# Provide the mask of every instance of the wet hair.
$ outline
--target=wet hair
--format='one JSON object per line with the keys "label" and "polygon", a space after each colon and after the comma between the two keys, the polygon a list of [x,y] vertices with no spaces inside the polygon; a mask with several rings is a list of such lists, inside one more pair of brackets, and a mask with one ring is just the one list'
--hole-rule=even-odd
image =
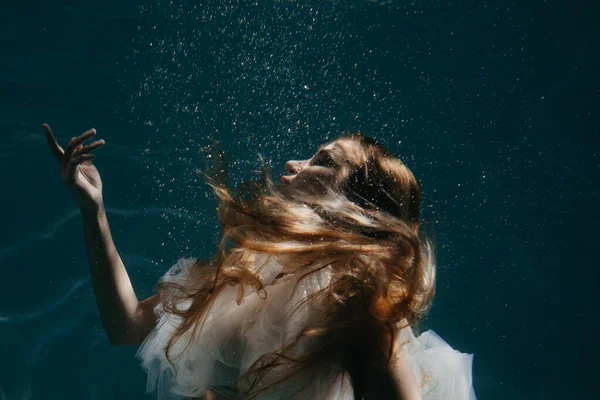
{"label": "wet hair", "polygon": [[[181,317],[183,321],[171,338],[166,350],[168,357],[171,344],[186,331],[201,329],[202,323],[219,292],[230,285],[238,285],[240,301],[248,288],[268,294],[253,264],[257,253],[272,256],[292,255],[285,266],[286,272],[300,274],[302,280],[325,267],[330,267],[333,273],[330,285],[306,300],[318,305],[326,317],[305,328],[297,337],[278,352],[266,354],[259,358],[239,380],[245,398],[253,398],[276,387],[300,372],[322,363],[338,363],[349,373],[356,399],[366,397],[367,390],[360,374],[368,368],[382,368],[391,361],[397,336],[401,328],[415,324],[421,319],[431,303],[435,288],[435,269],[430,242],[419,233],[421,192],[414,175],[400,160],[376,140],[358,133],[342,135],[338,140],[344,142],[347,156],[339,162],[334,186],[325,195],[313,196],[302,193],[283,195],[274,184],[266,167],[259,179],[246,182],[235,196],[226,184],[226,167],[223,157],[216,157],[218,161],[214,172],[204,175],[218,199],[218,212],[223,232],[216,254],[211,260],[197,261],[185,287],[172,282],[161,282],[157,289],[163,293],[164,309]],[[319,346],[309,353],[294,357],[289,350],[305,337],[318,338]],[[374,352],[358,357],[357,341],[377,342]],[[191,299],[191,306],[184,310],[176,308],[177,301]],[[270,373],[276,370],[286,373]]]}

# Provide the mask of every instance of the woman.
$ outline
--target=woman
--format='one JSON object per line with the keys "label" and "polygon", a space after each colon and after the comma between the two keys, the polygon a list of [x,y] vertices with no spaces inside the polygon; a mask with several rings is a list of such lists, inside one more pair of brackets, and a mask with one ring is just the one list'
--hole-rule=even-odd
{"label": "woman", "polygon": [[[320,148],[310,160],[286,162],[287,174],[275,186],[265,172],[261,180],[247,183],[236,197],[229,192],[222,173],[205,176],[219,199],[218,211],[224,233],[215,257],[209,260],[181,259],[159,281],[157,294],[139,302],[111,237],[102,198],[102,184],[91,153],[105,144],[102,140],[83,146],[96,133],[93,129],[71,140],[63,151],[48,125],[43,125],[50,148],[60,164],[60,176],[78,202],[83,218],[91,275],[103,326],[112,345],[141,344],[137,354],[148,373],[148,390],[157,389],[159,398],[323,399],[330,400],[373,399],[475,399],[471,383],[471,355],[459,354],[429,330],[415,339],[411,328],[429,307],[434,291],[435,270],[429,244],[420,238],[420,189],[411,171],[378,142],[360,134],[346,135]],[[219,164],[215,170],[223,172],[226,166]]]}

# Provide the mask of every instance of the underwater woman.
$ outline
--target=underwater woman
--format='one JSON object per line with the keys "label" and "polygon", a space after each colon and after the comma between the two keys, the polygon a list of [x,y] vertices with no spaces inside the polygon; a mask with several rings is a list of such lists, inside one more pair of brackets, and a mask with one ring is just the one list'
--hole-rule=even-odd
{"label": "underwater woman", "polygon": [[93,129],[71,139],[63,150],[48,125],[43,125],[50,149],[58,162],[60,177],[80,206],[92,282],[104,330],[112,345],[138,345],[137,357],[148,374],[147,390],[156,391],[159,399],[304,399],[343,400],[365,399],[438,400],[475,400],[471,379],[472,355],[458,353],[431,330],[415,337],[413,330],[430,305],[435,291],[435,265],[430,243],[420,233],[421,194],[417,180],[408,168],[380,142],[359,133],[341,135],[338,139],[323,145],[308,160],[286,162],[286,173],[275,184],[265,170],[260,179],[246,182],[235,194],[218,173],[204,175],[217,198],[222,237],[212,259],[182,258],[161,276],[153,296],[139,301],[111,236],[102,194],[102,184],[92,153],[106,144],[102,139],[85,145],[97,132]]}

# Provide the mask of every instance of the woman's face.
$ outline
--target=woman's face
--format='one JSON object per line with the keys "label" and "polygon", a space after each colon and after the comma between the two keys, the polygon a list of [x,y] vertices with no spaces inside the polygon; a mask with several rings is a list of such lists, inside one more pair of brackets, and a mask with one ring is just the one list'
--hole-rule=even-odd
{"label": "woman's face", "polygon": [[348,160],[349,153],[353,144],[348,140],[341,139],[320,148],[310,159],[302,160],[291,160],[286,163],[286,170],[287,174],[281,177],[277,186],[280,192],[285,195],[293,192],[297,194],[304,193],[315,196],[324,195],[331,188],[338,184],[337,180],[339,168]]}

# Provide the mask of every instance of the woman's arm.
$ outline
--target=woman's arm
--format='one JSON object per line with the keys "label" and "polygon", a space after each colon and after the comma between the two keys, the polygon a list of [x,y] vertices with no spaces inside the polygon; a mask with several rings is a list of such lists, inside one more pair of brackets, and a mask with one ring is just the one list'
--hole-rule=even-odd
{"label": "woman's arm", "polygon": [[92,138],[96,133],[94,128],[77,137],[73,137],[64,149],[58,143],[50,127],[44,123],[43,128],[50,150],[58,162],[60,178],[70,191],[79,205],[83,219],[85,238],[92,282],[103,325],[111,344],[133,344],[141,342],[152,328],[155,322],[153,307],[159,300],[158,294],[139,303],[131,284],[129,277],[113,242],[108,223],[102,196],[102,181],[99,173],[92,161],[96,158],[92,152],[104,146],[104,139],[84,146],[85,141]]}
{"label": "woman's arm", "polygon": [[396,346],[394,350],[394,362],[390,362],[387,367],[387,373],[389,374],[389,378],[393,381],[400,399],[405,400],[421,400],[421,392],[414,374],[412,370],[404,348],[399,348]]}
{"label": "woman's arm", "polygon": [[[398,346],[398,339],[394,343],[393,354],[389,362],[382,365],[381,361],[386,358],[390,338],[387,330],[382,330],[374,325],[372,330],[368,329],[359,346],[362,360],[368,360],[374,356],[376,361],[363,363],[361,375],[367,384],[365,389],[369,394],[368,398],[377,398],[393,400],[422,400],[421,392],[404,348]],[[367,365],[378,366],[373,368]]]}
{"label": "woman's arm", "polygon": [[111,344],[115,345],[140,344],[155,325],[156,321],[153,309],[160,299],[158,295],[154,295],[143,301],[139,302],[136,296],[128,274],[114,244],[103,204],[99,204],[98,209],[81,209],[82,213],[87,251],[91,277],[97,303],[104,329]]}

